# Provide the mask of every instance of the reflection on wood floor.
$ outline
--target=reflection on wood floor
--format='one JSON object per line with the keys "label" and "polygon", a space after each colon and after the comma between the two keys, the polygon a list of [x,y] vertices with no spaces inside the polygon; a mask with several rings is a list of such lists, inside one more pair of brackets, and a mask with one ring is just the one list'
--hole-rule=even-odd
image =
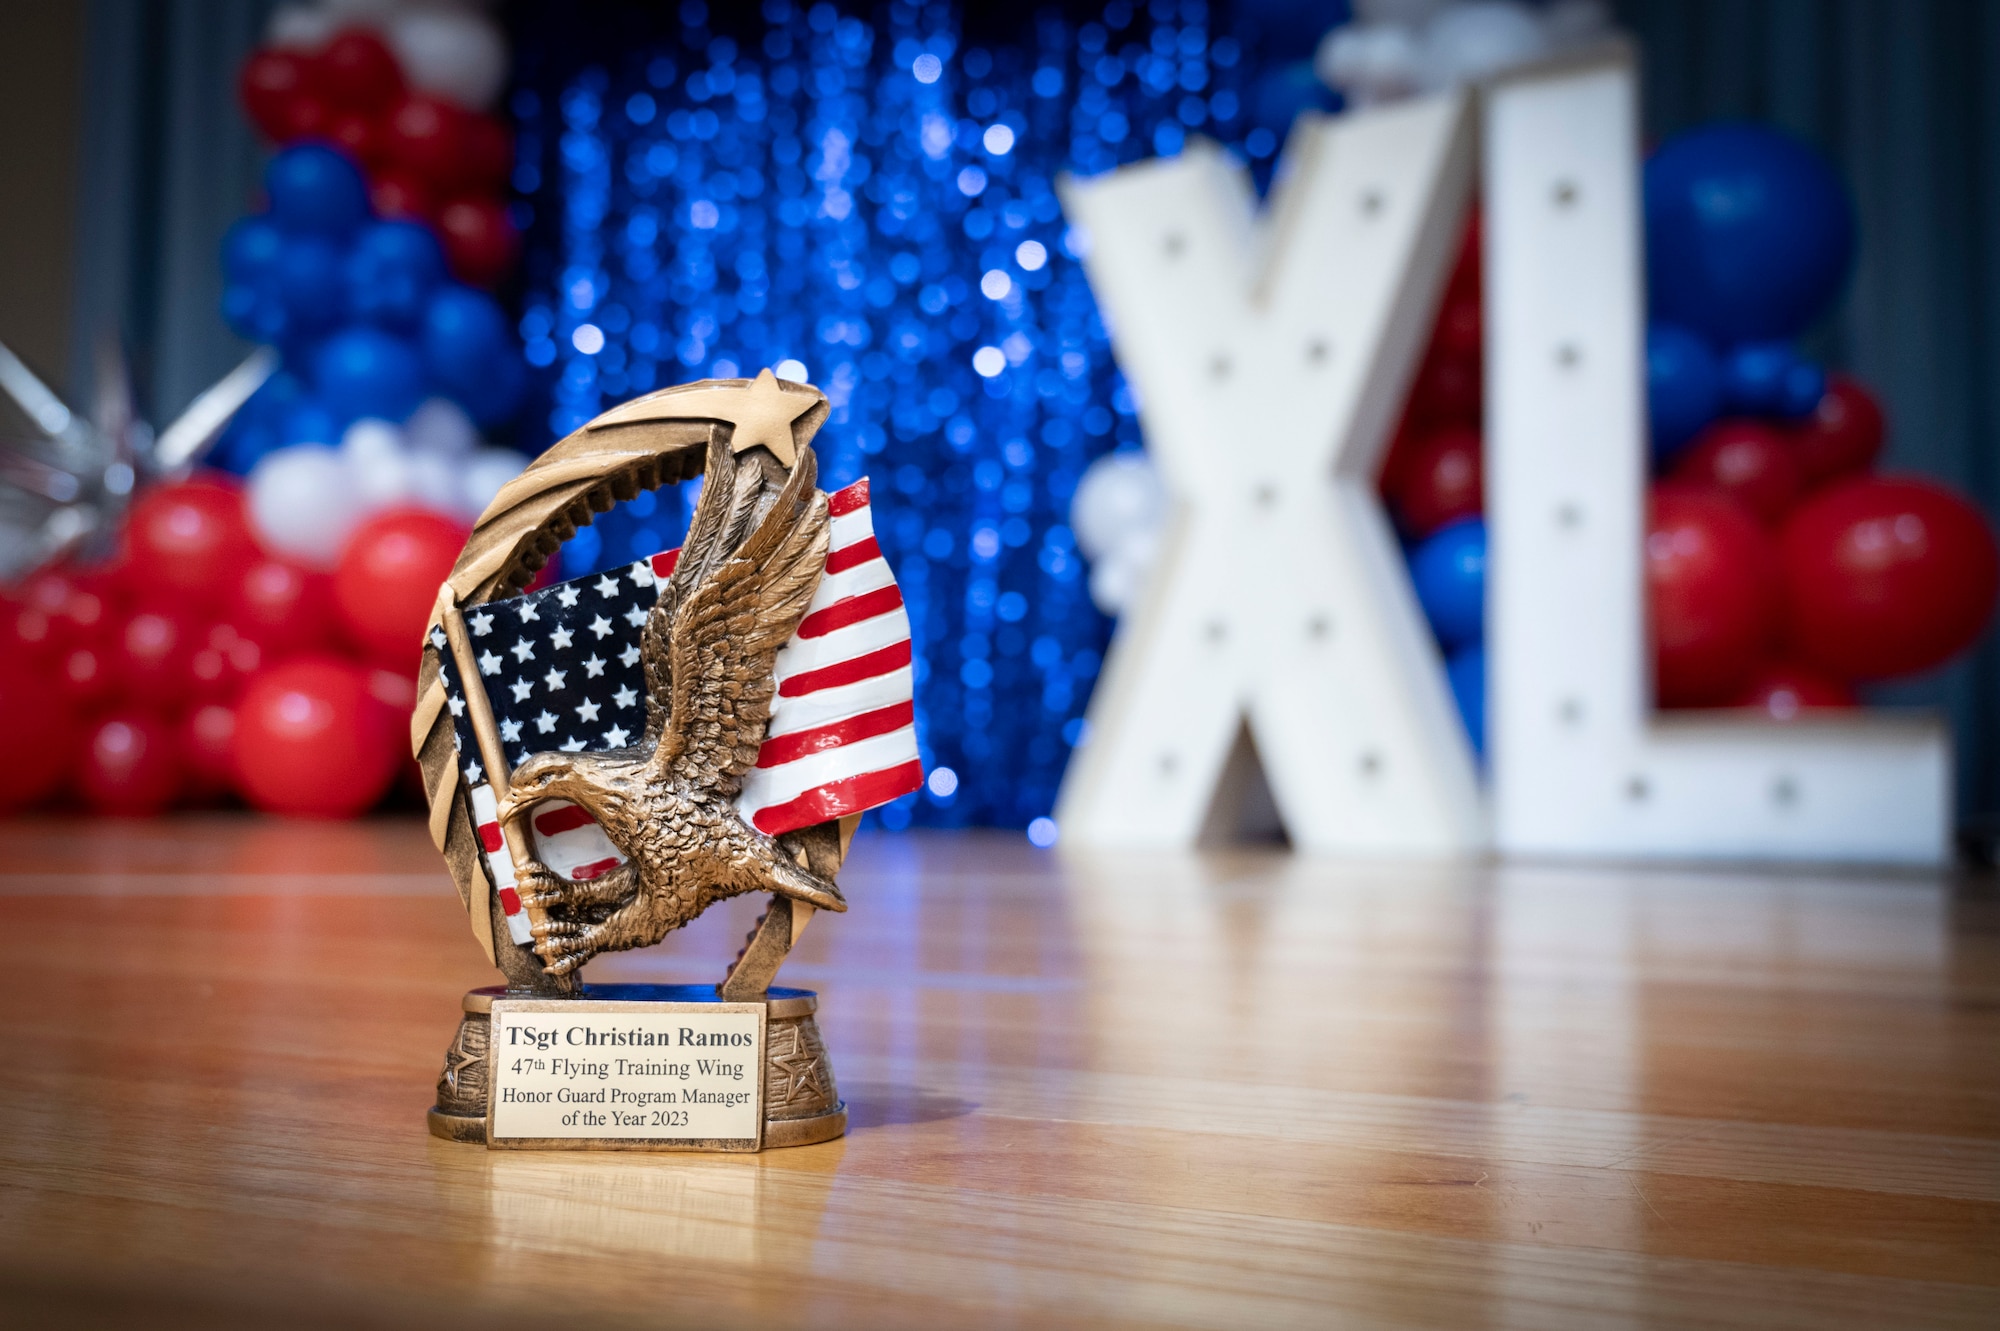
{"label": "reflection on wood floor", "polygon": [[[1921,876],[1325,862],[1279,856],[1099,857],[1042,852],[1000,833],[861,839],[842,879],[852,911],[815,920],[781,979],[813,988],[853,1129],[844,1141],[750,1157],[490,1153],[428,1137],[422,1118],[464,988],[489,982],[443,870],[416,822],[342,826],[203,819],[154,824],[0,823],[0,903],[10,916],[14,983],[0,1023],[0,1299],[31,1320],[263,1325],[611,1322],[705,1326],[1023,1324],[1597,1326],[1659,1323],[1992,1326],[2000,1316],[2000,934],[1991,887]],[[655,950],[594,961],[592,980],[714,979],[750,924],[756,903],[736,901]]]}

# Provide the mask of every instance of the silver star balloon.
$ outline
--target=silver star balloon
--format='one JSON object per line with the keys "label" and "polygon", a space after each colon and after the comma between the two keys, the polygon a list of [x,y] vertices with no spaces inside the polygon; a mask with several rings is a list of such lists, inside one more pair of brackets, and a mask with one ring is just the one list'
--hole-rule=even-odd
{"label": "silver star balloon", "polygon": [[0,391],[27,421],[27,437],[0,437],[0,581],[11,581],[72,551],[105,545],[136,490],[144,484],[181,477],[207,452],[235,414],[279,366],[279,356],[272,348],[261,348],[200,395],[168,427],[157,432],[136,414],[129,376],[122,355],[109,343],[100,356],[96,410],[89,418],[69,406],[5,345],[0,343]]}

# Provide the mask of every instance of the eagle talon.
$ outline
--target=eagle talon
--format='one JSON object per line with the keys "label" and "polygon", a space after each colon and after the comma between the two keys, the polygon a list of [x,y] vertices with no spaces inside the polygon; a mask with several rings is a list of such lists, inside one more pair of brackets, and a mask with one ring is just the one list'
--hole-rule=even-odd
{"label": "eagle talon", "polygon": [[567,961],[573,964],[580,964],[579,952],[585,956],[589,955],[577,930],[577,926],[565,925],[562,934],[540,934],[534,946],[536,952],[548,967]]}

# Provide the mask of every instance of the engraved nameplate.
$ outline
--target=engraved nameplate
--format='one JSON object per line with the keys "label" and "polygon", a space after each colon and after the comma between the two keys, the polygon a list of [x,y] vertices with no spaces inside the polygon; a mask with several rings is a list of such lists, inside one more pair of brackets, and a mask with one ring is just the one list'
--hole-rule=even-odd
{"label": "engraved nameplate", "polygon": [[762,1144],[766,1009],[764,1004],[494,999],[491,1010],[491,1084],[488,1112],[488,1143],[495,1147],[759,1150]]}

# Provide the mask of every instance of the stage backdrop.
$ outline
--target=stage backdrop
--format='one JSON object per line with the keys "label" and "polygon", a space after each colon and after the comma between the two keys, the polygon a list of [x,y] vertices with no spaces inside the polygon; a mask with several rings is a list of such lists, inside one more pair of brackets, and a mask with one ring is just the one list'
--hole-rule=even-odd
{"label": "stage backdrop", "polygon": [[[1211,28],[1208,5],[1182,0],[1007,24],[1011,42],[981,42],[948,6],[883,5],[865,12],[771,1],[753,23],[690,0],[663,31],[612,8],[594,33],[554,7],[518,36],[525,62],[511,105],[521,134],[516,185],[527,205],[529,248],[520,327],[531,363],[546,368],[551,386],[540,424],[555,438],[626,397],[686,380],[776,371],[820,385],[833,411],[816,443],[828,489],[870,475],[882,547],[900,576],[914,631],[917,721],[929,786],[880,815],[890,828],[918,823],[1026,826],[1050,813],[1111,625],[1092,606],[1066,514],[1080,474],[1099,453],[1140,443],[1133,408],[1077,257],[1086,241],[1066,226],[1053,187],[1062,171],[1090,173],[1178,148],[1197,131],[1268,163],[1279,139],[1245,103],[1245,41]],[[643,496],[578,536],[565,551],[566,569],[617,566],[679,540],[690,495]]]}

